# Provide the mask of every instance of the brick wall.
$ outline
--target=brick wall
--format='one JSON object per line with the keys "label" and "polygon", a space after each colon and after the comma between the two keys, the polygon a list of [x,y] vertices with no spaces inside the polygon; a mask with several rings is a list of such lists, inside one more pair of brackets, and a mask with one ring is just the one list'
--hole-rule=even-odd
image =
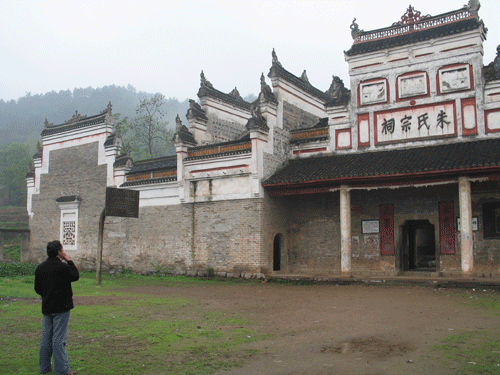
{"label": "brick wall", "polygon": [[207,124],[207,132],[212,135],[214,144],[215,143],[236,140],[242,134],[246,131],[246,121],[244,124],[240,123],[236,123],[225,120],[218,118],[213,115],[209,115],[209,120]]}
{"label": "brick wall", "polygon": [[313,126],[319,121],[319,117],[313,115],[285,101],[283,103],[283,128],[289,130],[308,128]]}
{"label": "brick wall", "polygon": [[40,193],[33,195],[32,204],[34,215],[30,220],[30,228],[31,232],[29,257],[30,261],[40,261],[46,258],[46,246],[48,242],[60,238],[60,210],[56,202],[56,198],[69,195],[79,195],[82,199],[79,210],[78,250],[70,255],[75,259],[88,254],[96,253],[99,216],[104,207],[106,179],[107,174],[106,165],[97,165],[98,147],[98,142],[52,151],[49,155],[49,173],[40,175]]}
{"label": "brick wall", "polygon": [[[130,268],[139,272],[151,272],[161,268],[175,271],[205,270],[208,266],[219,272],[245,272],[256,273],[261,272],[263,258],[262,251],[262,237],[261,228],[262,202],[258,199],[208,202],[170,206],[140,207],[139,218],[106,218],[103,252],[103,261],[105,268]],[[92,253],[88,259],[81,260],[89,267],[94,267],[95,259]]]}

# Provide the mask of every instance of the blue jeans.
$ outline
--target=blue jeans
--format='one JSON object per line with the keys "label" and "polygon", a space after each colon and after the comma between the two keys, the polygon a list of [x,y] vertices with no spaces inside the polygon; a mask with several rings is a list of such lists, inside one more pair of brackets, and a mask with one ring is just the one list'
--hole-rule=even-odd
{"label": "blue jeans", "polygon": [[51,371],[51,357],[53,357],[54,363],[54,373],[57,375],[64,375],[71,371],[69,365],[69,361],[66,350],[66,346],[68,339],[68,324],[70,315],[70,311],[64,313],[47,315],[43,314],[42,332],[40,344],[39,367],[41,373],[47,373]]}

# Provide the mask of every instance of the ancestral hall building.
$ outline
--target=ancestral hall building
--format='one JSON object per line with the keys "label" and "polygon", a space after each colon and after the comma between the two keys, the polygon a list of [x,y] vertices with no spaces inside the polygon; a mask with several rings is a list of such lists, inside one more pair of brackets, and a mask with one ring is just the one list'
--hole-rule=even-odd
{"label": "ancestral hall building", "polygon": [[94,268],[96,263],[98,223],[104,204],[106,186],[140,191],[139,218],[106,217],[103,258],[106,267],[125,267],[144,272],[163,267],[179,273],[203,271],[210,267],[220,274],[295,274],[330,277],[366,275],[397,275],[421,270],[447,276],[500,276],[500,45],[496,59],[485,67],[482,58],[486,29],[478,14],[479,2],[471,0],[463,8],[436,16],[425,16],[410,6],[400,20],[389,27],[363,32],[354,21],[351,27],[353,44],[345,54],[350,76],[350,91],[336,75],[326,93],[311,85],[305,71],[299,77],[286,70],[273,50],[268,79],[262,74],[258,99],[252,103],[245,102],[236,89],[228,94],[217,90],[202,73],[198,102],[191,100],[185,125],[178,118],[175,136],[176,155],[136,162],[123,153],[119,129],[114,126],[111,104],[100,114],[87,117],[76,113],[72,119],[61,125],[45,124],[40,150],[34,157],[34,168],[27,176],[31,239],[27,260],[42,260],[46,243],[59,237],[70,256],[83,267]]}

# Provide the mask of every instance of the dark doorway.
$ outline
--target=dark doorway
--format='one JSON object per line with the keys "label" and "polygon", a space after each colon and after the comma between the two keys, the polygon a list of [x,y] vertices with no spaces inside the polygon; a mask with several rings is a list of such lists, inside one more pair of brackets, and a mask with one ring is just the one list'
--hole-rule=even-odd
{"label": "dark doorway", "polygon": [[402,271],[419,271],[436,272],[435,227],[427,220],[414,220],[412,221],[407,221],[403,226],[403,244],[401,262],[402,260]]}
{"label": "dark doorway", "polygon": [[281,234],[277,234],[274,239],[273,252],[273,271],[280,271],[281,269],[281,252],[283,241],[282,236]]}

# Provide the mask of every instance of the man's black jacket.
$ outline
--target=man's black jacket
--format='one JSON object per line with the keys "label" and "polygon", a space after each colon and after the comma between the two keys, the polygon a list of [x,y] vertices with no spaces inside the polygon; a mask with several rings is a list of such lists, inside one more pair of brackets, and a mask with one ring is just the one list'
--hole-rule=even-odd
{"label": "man's black jacket", "polygon": [[73,294],[72,290],[71,283],[79,279],[79,272],[72,260],[65,263],[56,257],[52,258],[49,257],[46,261],[42,263],[36,268],[34,289],[37,294],[41,295],[42,299],[42,313],[46,315],[66,312],[74,307],[72,298]]}

